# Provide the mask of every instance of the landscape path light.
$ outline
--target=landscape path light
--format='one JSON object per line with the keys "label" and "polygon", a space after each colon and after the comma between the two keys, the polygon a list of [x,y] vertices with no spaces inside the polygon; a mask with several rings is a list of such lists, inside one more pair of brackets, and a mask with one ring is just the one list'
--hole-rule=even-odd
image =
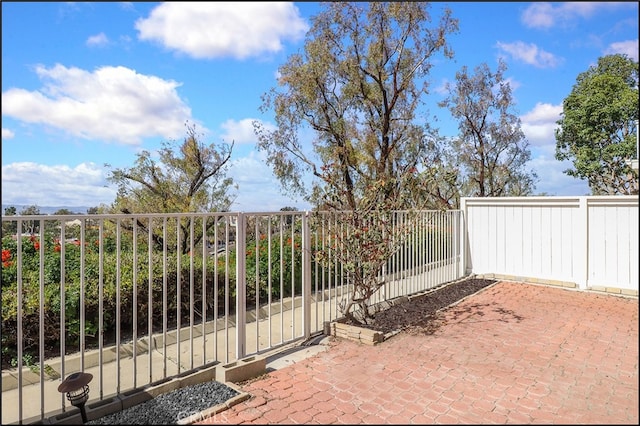
{"label": "landscape path light", "polygon": [[92,380],[93,376],[91,373],[77,372],[69,375],[58,387],[58,391],[61,393],[66,393],[67,398],[73,406],[80,408],[83,423],[88,423],[84,406],[88,399],[89,395],[89,388],[88,383]]}

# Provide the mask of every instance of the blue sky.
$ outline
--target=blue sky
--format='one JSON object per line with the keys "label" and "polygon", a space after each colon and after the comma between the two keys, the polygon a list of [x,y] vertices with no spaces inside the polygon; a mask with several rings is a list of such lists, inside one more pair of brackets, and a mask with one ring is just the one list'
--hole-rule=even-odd
{"label": "blue sky", "polygon": [[[163,141],[184,139],[186,122],[195,124],[205,143],[235,142],[230,173],[239,187],[232,211],[276,211],[286,206],[308,209],[308,204],[285,196],[257,148],[251,122],[256,119],[273,125],[273,115],[260,113],[261,95],[276,85],[277,68],[293,53],[302,48],[311,17],[321,9],[317,2],[249,3],[199,2],[131,3],[121,2],[2,2],[2,205],[93,206],[114,201],[116,188],[106,181],[105,162],[119,168],[132,167],[140,149],[155,151]],[[459,33],[448,38],[456,56],[453,61],[438,57],[430,75],[429,115],[438,118],[433,124],[445,136],[456,136],[457,128],[448,111],[434,106],[443,98],[442,88],[463,65],[471,70],[483,62],[495,71],[499,57],[504,59],[515,102],[514,110],[519,116],[533,156],[528,166],[540,175],[535,192],[553,195],[586,195],[589,191],[586,182],[566,176],[562,171],[570,165],[554,160],[555,142],[553,131],[562,111],[562,101],[570,92],[577,76],[605,54],[624,53],[638,61],[638,2],[589,2],[548,3],[542,2],[435,2],[431,10],[435,18],[447,6],[459,20]]]}

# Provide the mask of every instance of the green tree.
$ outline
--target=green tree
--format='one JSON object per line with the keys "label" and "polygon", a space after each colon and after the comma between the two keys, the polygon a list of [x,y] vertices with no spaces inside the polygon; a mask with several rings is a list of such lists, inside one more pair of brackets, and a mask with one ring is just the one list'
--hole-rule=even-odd
{"label": "green tree", "polygon": [[416,178],[420,184],[415,186],[418,190],[413,194],[425,208],[436,210],[446,210],[459,208],[461,177],[459,165],[459,155],[455,150],[454,144],[444,138],[435,136],[429,144],[429,149],[423,154]]}
{"label": "green tree", "polygon": [[[417,124],[417,112],[424,95],[428,94],[428,75],[437,53],[451,59],[452,53],[445,36],[458,30],[458,22],[445,7],[437,25],[432,26],[429,3],[411,2],[331,2],[323,4],[323,9],[314,19],[302,53],[292,55],[279,69],[279,89],[274,88],[263,96],[261,111],[275,111],[276,129],[272,131],[258,122],[254,123],[260,149],[267,153],[267,160],[286,192],[302,196],[319,209],[348,213],[348,218],[341,222],[353,231],[343,238],[337,230],[333,233],[338,240],[332,258],[342,260],[354,285],[350,298],[342,312],[348,316],[352,305],[360,305],[365,314],[368,299],[383,284],[378,278],[378,273],[394,249],[390,241],[397,241],[389,231],[391,211],[417,207],[414,196],[417,182],[414,175],[420,158],[428,148],[430,138],[428,125]],[[312,149],[299,137],[309,128],[315,136]]]}
{"label": "green tree", "polygon": [[[163,142],[156,161],[149,151],[145,150],[139,153],[135,166],[127,169],[113,169],[108,176],[109,181],[118,185],[118,194],[112,206],[112,212],[131,214],[136,213],[175,213],[198,212],[227,211],[232,203],[231,190],[234,186],[233,179],[226,177],[234,143],[207,146],[201,142],[194,126],[187,125],[187,135],[182,143],[176,147],[176,142]],[[185,254],[189,249],[189,224],[185,221],[179,221],[182,235],[180,251]],[[155,243],[161,246],[163,241],[162,233],[154,233],[153,238]],[[139,227],[147,232],[147,224],[141,220],[137,220]],[[199,233],[196,237],[196,244],[204,237]],[[133,225],[126,225],[131,229]]]}
{"label": "green tree", "polygon": [[60,209],[59,209],[52,214],[56,215],[70,215],[77,214],[66,208],[62,208]]}
{"label": "green tree", "polygon": [[[4,222],[3,220],[2,225],[2,236],[3,238],[8,235],[15,234],[17,230],[17,225],[15,221],[10,221]],[[17,210],[15,206],[10,206],[5,208],[4,216],[14,216],[17,214]]]}
{"label": "green tree", "polygon": [[564,171],[567,175],[587,180],[593,195],[633,194],[638,192],[638,174],[626,162],[634,157],[636,151],[638,108],[638,63],[625,55],[616,54],[600,57],[597,63],[584,72],[579,74],[570,94],[563,100],[563,112],[556,131],[556,158],[561,161],[570,159],[574,166]]}
{"label": "green tree", "polygon": [[10,206],[5,208],[5,216],[13,216],[17,214],[17,210],[15,206]]}
{"label": "green tree", "polygon": [[27,207],[26,207],[19,212],[19,215],[40,215],[41,213],[40,208],[36,205],[31,205]]}
{"label": "green tree", "polygon": [[[449,109],[452,115],[458,122],[459,136],[449,141],[451,146],[444,158],[449,159],[441,173],[452,173],[455,178],[441,179],[442,183],[455,182],[460,192],[455,201],[455,207],[459,205],[459,196],[495,197],[502,196],[523,196],[532,194],[537,178],[536,173],[527,169],[526,165],[531,157],[527,141],[522,131],[519,117],[513,112],[514,104],[510,86],[505,78],[506,64],[500,59],[496,72],[492,71],[485,62],[475,68],[474,74],[470,75],[466,66],[456,73],[455,84],[446,84],[447,96],[439,105]],[[456,154],[454,159],[452,153]]]}

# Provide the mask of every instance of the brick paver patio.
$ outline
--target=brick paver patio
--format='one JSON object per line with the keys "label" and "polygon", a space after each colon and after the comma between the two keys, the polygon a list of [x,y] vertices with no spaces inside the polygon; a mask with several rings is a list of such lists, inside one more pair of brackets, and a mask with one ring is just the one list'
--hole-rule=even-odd
{"label": "brick paver patio", "polygon": [[202,422],[233,424],[249,423],[370,424],[639,424],[638,332],[638,299],[531,284],[500,282],[444,311],[441,326],[431,335],[401,333],[377,346],[369,346],[346,340],[332,340],[329,350],[240,386],[251,398]]}

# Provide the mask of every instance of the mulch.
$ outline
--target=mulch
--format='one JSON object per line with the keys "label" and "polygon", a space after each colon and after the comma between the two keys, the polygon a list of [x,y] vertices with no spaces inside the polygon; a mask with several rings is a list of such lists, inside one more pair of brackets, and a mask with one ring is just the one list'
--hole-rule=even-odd
{"label": "mulch", "polygon": [[412,297],[400,303],[393,304],[389,307],[375,313],[367,324],[352,324],[384,333],[388,333],[400,331],[415,332],[430,334],[438,328],[441,323],[436,315],[438,311],[459,301],[497,282],[496,280],[473,277],[447,284],[434,290]]}

